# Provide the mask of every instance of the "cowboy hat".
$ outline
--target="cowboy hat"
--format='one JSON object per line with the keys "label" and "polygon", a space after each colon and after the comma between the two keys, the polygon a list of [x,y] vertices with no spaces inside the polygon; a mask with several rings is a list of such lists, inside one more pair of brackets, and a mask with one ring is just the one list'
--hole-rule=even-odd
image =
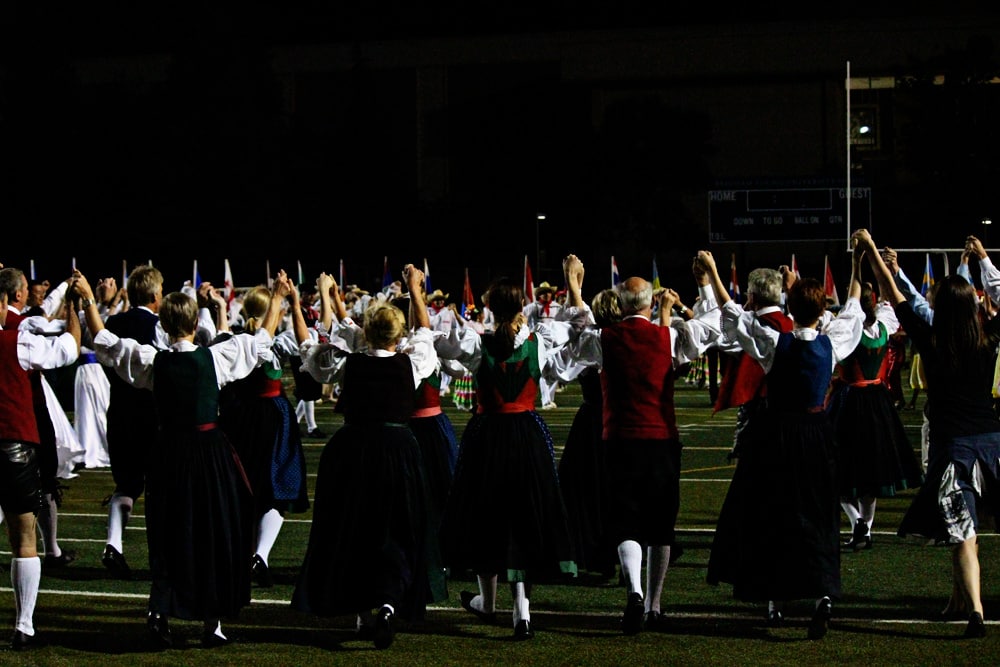
{"label": "cowboy hat", "polygon": [[546,293],[554,294],[558,291],[557,288],[551,285],[547,282],[543,282],[534,289],[534,295],[537,299],[541,294]]}
{"label": "cowboy hat", "polygon": [[449,296],[448,294],[444,293],[439,289],[435,289],[432,293],[426,295],[426,302],[429,304],[435,300],[440,299],[447,300]]}

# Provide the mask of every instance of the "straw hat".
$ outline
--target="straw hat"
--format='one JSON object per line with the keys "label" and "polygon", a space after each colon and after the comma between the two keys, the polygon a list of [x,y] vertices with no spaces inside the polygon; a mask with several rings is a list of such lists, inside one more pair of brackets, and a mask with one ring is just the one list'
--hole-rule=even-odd
{"label": "straw hat", "polygon": [[447,300],[450,294],[443,293],[440,289],[436,289],[431,293],[426,296],[426,301],[428,305],[437,299],[442,299]]}
{"label": "straw hat", "polygon": [[547,282],[543,282],[534,289],[534,297],[537,299],[541,294],[546,293],[554,294],[558,291],[557,288],[551,285]]}

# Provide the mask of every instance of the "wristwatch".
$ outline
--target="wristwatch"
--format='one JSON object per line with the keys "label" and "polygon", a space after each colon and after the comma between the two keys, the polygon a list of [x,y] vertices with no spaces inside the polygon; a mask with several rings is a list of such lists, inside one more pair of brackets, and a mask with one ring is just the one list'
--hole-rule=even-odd
{"label": "wristwatch", "polygon": [[94,299],[86,298],[81,300],[81,309],[85,309],[94,304],[95,303]]}

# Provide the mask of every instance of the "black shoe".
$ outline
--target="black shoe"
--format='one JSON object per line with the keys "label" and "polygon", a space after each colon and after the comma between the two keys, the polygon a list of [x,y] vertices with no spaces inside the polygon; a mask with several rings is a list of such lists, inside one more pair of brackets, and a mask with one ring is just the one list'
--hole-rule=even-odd
{"label": "black shoe", "polygon": [[168,623],[167,616],[148,611],[147,620],[147,625],[150,637],[155,647],[163,649],[172,647],[173,643]]}
{"label": "black shoe", "polygon": [[467,591],[461,591],[460,596],[461,606],[465,609],[470,612],[482,621],[489,624],[497,624],[497,619],[496,612],[486,612],[476,609],[471,606],[471,601],[477,594]]}
{"label": "black shoe", "polygon": [[11,642],[11,650],[18,651],[29,650],[44,645],[37,633],[34,635],[30,635],[18,630],[13,635]]}
{"label": "black shoe", "polygon": [[375,617],[374,626],[373,643],[376,649],[386,649],[392,644],[394,637],[394,631],[392,621],[395,613],[387,606],[383,606],[378,612]]}
{"label": "black shoe", "polygon": [[202,633],[201,642],[202,647],[209,649],[224,646],[233,642],[230,638],[220,636],[213,631],[206,631]]}
{"label": "black shoe", "polygon": [[767,615],[767,626],[774,628],[782,627],[784,621],[783,612],[779,610],[770,610]]}
{"label": "black shoe", "polygon": [[824,597],[817,606],[811,619],[808,631],[808,638],[811,640],[818,640],[823,638],[826,634],[828,630],[828,626],[832,613],[832,605],[831,601],[828,597]]}
{"label": "black shoe", "polygon": [[107,544],[102,557],[102,564],[113,574],[115,578],[123,580],[132,580],[132,573],[122,553],[113,546],[109,544]]}
{"label": "black shoe", "polygon": [[872,539],[867,524],[864,519],[859,518],[854,527],[852,538],[847,541],[842,543],[842,549],[854,551],[867,550],[872,548]]}
{"label": "black shoe", "polygon": [[528,620],[519,620],[515,626],[513,634],[513,639],[516,641],[522,641],[534,638],[534,632]]}
{"label": "black shoe", "polygon": [[969,620],[964,635],[965,638],[982,638],[986,636],[986,628],[982,614],[978,612],[974,612],[969,616]]}
{"label": "black shoe", "polygon": [[659,611],[651,610],[644,613],[643,622],[643,630],[650,631],[664,632],[668,630],[667,617]]}
{"label": "black shoe", "polygon": [[63,550],[59,556],[55,556],[47,553],[43,560],[43,568],[54,569],[63,568],[76,560],[76,552],[69,550]]}
{"label": "black shoe", "polygon": [[312,438],[323,438],[327,437],[323,431],[317,427],[307,432],[307,437]]}
{"label": "black shoe", "polygon": [[269,588],[273,587],[273,581],[268,566],[257,553],[251,558],[251,572],[252,578],[261,588]]}
{"label": "black shoe", "polygon": [[630,635],[638,634],[642,629],[644,613],[644,602],[641,594],[634,592],[629,594],[626,606],[621,621],[621,626],[623,634]]}

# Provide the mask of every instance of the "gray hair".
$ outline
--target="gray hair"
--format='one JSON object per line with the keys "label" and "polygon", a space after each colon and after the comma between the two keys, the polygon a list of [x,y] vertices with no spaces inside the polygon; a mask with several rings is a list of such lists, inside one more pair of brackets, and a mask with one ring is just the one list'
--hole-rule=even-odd
{"label": "gray hair", "polygon": [[621,301],[622,315],[630,315],[652,307],[653,289],[651,282],[639,277],[630,277],[616,286]]}
{"label": "gray hair", "polygon": [[747,292],[748,296],[752,294],[756,303],[761,306],[771,306],[780,304],[783,282],[780,272],[774,269],[766,268],[758,268],[751,271],[748,277],[748,283]]}

